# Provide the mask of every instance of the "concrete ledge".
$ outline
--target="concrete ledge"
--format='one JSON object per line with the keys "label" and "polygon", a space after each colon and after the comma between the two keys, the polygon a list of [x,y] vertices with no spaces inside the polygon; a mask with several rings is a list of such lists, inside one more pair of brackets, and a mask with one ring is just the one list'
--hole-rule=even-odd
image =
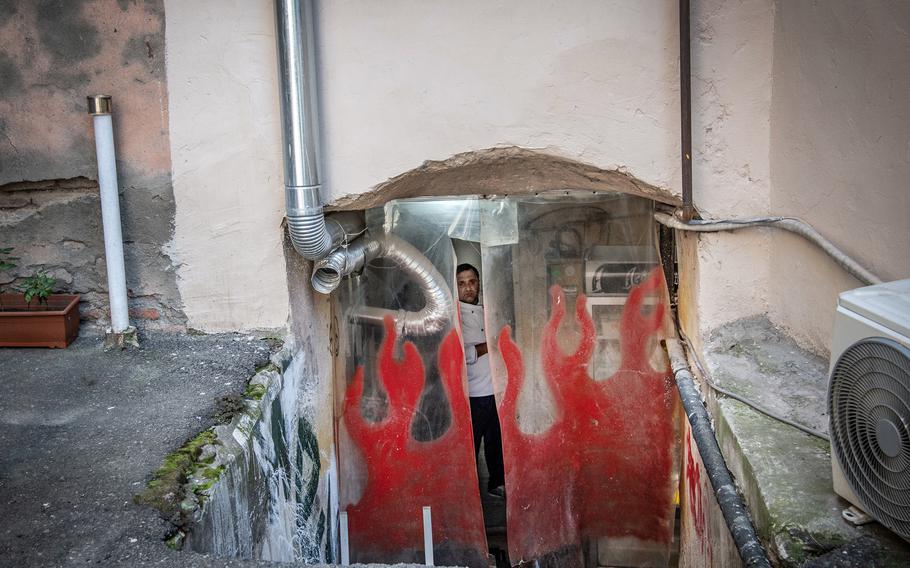
{"label": "concrete ledge", "polygon": [[[781,566],[797,566],[840,547],[858,550],[850,544],[865,536],[873,536],[876,546],[862,548],[868,556],[851,565],[907,565],[910,561],[910,545],[876,523],[855,528],[841,518],[841,511],[850,504],[833,492],[829,443],[764,415],[741,403],[710,391],[705,399],[714,421],[716,436],[732,473],[745,498],[757,530],[773,561]],[[711,378],[720,386],[752,400],[787,418],[816,430],[827,431],[826,401],[827,361],[803,350],[762,317],[733,322],[715,331],[705,346],[705,358]]]}
{"label": "concrete ledge", "polygon": [[727,463],[743,493],[760,537],[771,555],[785,565],[799,565],[810,556],[826,552],[859,536],[859,532],[841,519],[840,512],[845,506],[832,491],[829,448],[827,443],[767,417],[734,400],[715,400],[709,407],[715,419],[716,434]]}

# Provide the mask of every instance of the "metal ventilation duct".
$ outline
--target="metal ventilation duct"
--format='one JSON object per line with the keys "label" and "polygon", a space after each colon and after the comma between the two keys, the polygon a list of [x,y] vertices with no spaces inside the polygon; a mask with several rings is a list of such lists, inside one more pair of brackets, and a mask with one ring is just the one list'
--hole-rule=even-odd
{"label": "metal ventilation duct", "polygon": [[313,0],[276,0],[276,17],[280,83],[286,210],[289,232],[294,248],[305,258],[315,261],[326,260],[317,264],[312,286],[319,292],[328,293],[336,287],[342,276],[363,268],[364,264],[379,254],[389,257],[414,279],[422,289],[427,305],[418,312],[395,312],[374,307],[354,315],[358,320],[379,322],[387,315],[395,317],[397,325],[403,332],[420,335],[438,332],[448,325],[453,305],[452,296],[445,281],[428,260],[411,245],[393,236],[370,239],[363,238],[352,244],[352,240],[365,231],[362,217],[340,214],[331,216],[332,223],[327,227],[321,199],[320,149],[316,76],[315,14]]}
{"label": "metal ventilation duct", "polygon": [[314,24],[314,8],[312,0],[276,0],[276,13],[282,124],[286,213],[290,235],[294,248],[307,259],[316,260],[322,258],[341,242],[340,235],[335,235],[339,240],[335,242],[326,227],[321,200],[320,149],[316,79]]}

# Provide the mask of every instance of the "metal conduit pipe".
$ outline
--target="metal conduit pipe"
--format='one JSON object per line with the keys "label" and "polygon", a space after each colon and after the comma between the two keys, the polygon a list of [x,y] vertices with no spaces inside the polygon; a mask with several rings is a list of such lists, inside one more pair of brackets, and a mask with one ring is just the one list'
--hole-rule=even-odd
{"label": "metal conduit pipe", "polygon": [[691,96],[691,53],[690,30],[690,0],[680,0],[678,17],[680,46],[679,50],[680,62],[680,104],[682,190],[683,205],[681,214],[685,220],[692,219],[694,212],[692,185],[692,157]]}
{"label": "metal conduit pipe", "polygon": [[[375,242],[379,250],[375,253],[392,261],[417,284],[424,296],[425,306],[418,311],[395,310],[366,306],[355,309],[350,316],[352,322],[377,325],[382,325],[386,316],[394,318],[399,335],[423,336],[445,331],[451,323],[451,315],[454,310],[454,302],[449,288],[443,276],[427,258],[412,245],[393,235],[385,235],[375,239],[366,237],[362,240]],[[365,251],[375,252],[372,244],[364,244]]]}
{"label": "metal conduit pipe", "polygon": [[737,491],[711,427],[711,421],[689,369],[687,360],[680,342],[674,339],[667,339],[666,344],[677,386],[696,444],[720,507],[744,565],[750,567],[770,567],[770,563],[760,542],[744,505]]}
{"label": "metal conduit pipe", "polygon": [[339,234],[330,232],[326,225],[320,193],[320,145],[319,136],[314,25],[314,8],[312,0],[276,0],[276,30],[278,49],[281,104],[286,212],[290,237],[294,247],[301,255],[310,260],[321,259],[341,242]]}
{"label": "metal conduit pipe", "polygon": [[749,227],[770,226],[780,228],[798,234],[818,246],[825,252],[840,266],[863,283],[869,285],[882,283],[882,280],[873,274],[843,252],[819,233],[809,224],[797,218],[783,217],[762,217],[726,220],[696,220],[685,222],[669,214],[659,212],[654,214],[654,218],[661,224],[674,229],[699,232],[708,232],[731,231]]}

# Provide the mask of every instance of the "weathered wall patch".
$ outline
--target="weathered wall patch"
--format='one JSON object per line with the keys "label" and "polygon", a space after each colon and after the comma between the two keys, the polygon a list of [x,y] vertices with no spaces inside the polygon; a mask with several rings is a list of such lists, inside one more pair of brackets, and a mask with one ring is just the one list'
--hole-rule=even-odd
{"label": "weathered wall patch", "polygon": [[19,280],[43,268],[56,277],[58,290],[83,294],[82,312],[90,321],[107,322],[107,290],[92,122],[85,109],[85,96],[106,93],[113,97],[121,210],[131,314],[136,324],[160,328],[182,328],[184,320],[173,263],[165,248],[173,234],[174,204],[168,136],[168,111],[164,58],[164,10],[162,0],[130,1],[98,0],[43,0],[36,2],[0,1],[0,242],[3,247],[14,246],[19,266],[2,277],[2,285],[16,287]]}

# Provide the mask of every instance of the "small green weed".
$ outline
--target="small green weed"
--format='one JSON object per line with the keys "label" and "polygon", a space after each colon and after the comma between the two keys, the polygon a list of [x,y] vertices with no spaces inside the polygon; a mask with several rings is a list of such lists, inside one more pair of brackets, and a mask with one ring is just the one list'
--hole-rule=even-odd
{"label": "small green weed", "polygon": [[25,280],[22,290],[25,300],[30,308],[32,300],[37,298],[39,305],[47,305],[48,298],[53,292],[53,288],[56,283],[55,278],[51,277],[43,270],[39,270],[37,273]]}

